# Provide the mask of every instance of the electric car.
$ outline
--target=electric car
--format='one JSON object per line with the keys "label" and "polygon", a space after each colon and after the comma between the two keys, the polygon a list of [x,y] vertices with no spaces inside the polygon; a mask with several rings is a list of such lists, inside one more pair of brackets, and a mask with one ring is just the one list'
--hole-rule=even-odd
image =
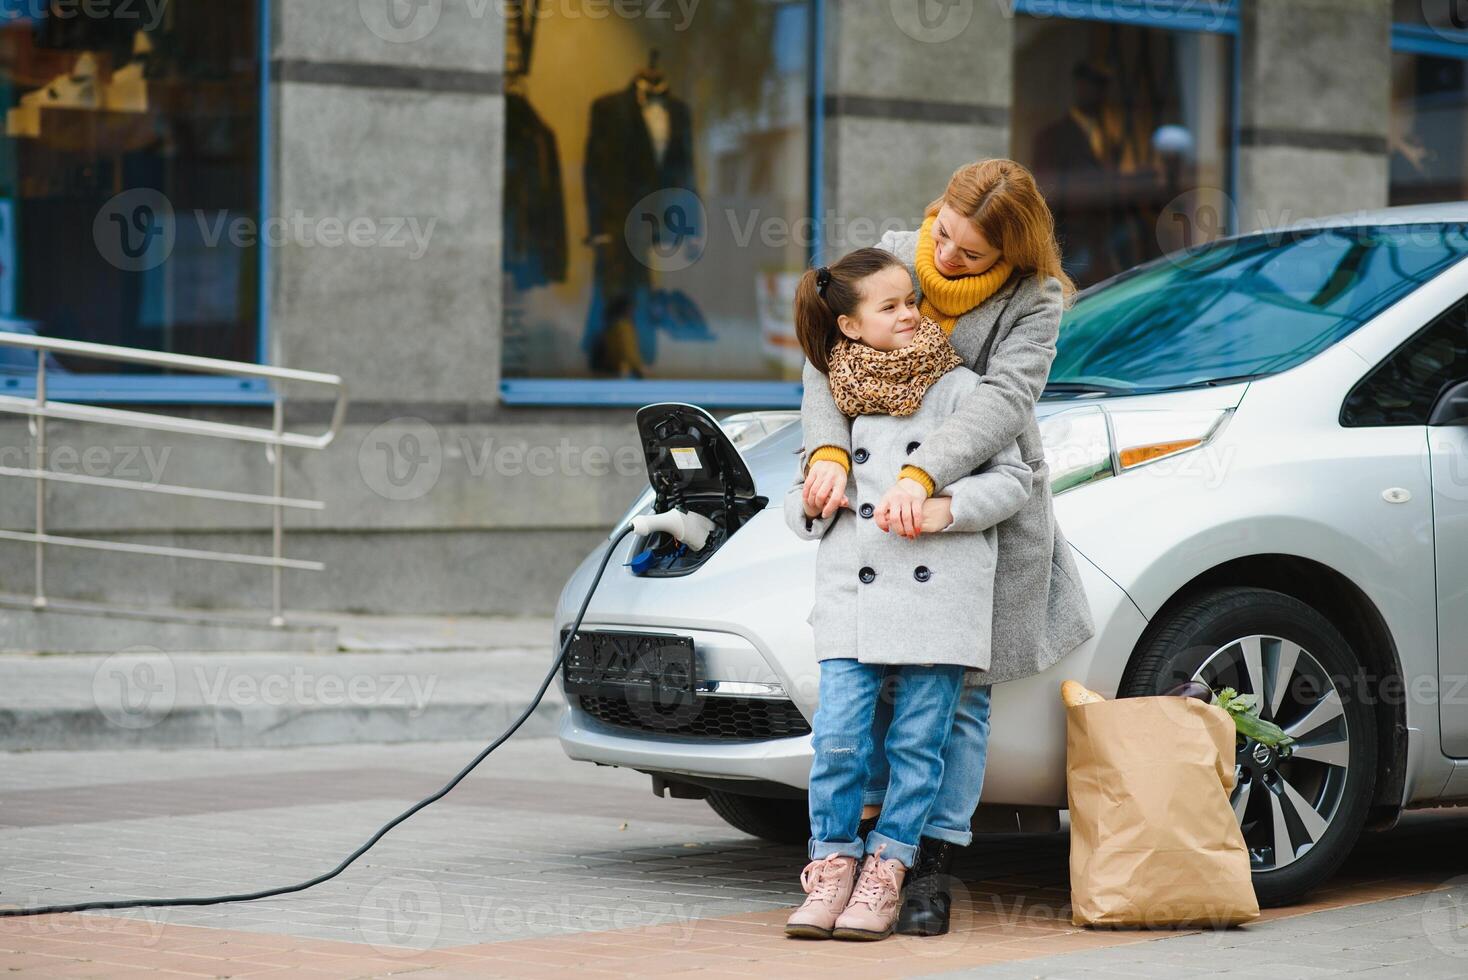
{"label": "electric car", "polygon": [[[1240,737],[1234,804],[1262,903],[1287,904],[1329,877],[1365,828],[1387,828],[1403,809],[1468,799],[1468,203],[1391,209],[1228,238],[1149,262],[1084,291],[1063,319],[1050,381],[1037,406],[1046,458],[1028,462],[1052,481],[1056,516],[1070,545],[1097,624],[1096,635],[1040,675],[994,687],[988,766],[976,831],[1054,830],[1066,803],[1063,680],[1071,677],[1108,696],[1154,695],[1188,678],[1257,695],[1261,714],[1295,738],[1282,752]],[[808,835],[804,800],[818,672],[809,623],[816,544],[796,538],[783,521],[781,498],[798,477],[802,437],[798,411],[745,412],[717,421],[695,406],[663,403],[637,413],[651,484],[626,516],[681,509],[706,515],[716,527],[698,552],[663,532],[623,537],[572,644],[562,679],[569,698],[558,736],[570,758],[647,772],[658,795],[703,798],[734,827],[769,840],[800,841]],[[554,613],[558,639],[566,635],[602,554],[598,549],[571,575]]]}

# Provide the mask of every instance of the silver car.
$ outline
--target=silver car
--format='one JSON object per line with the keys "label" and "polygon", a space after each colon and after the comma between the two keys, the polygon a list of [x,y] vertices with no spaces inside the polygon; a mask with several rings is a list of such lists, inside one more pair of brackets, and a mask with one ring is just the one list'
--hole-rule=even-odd
{"label": "silver car", "polygon": [[[1283,753],[1240,737],[1233,805],[1248,844],[1261,903],[1287,904],[1328,878],[1365,828],[1387,828],[1402,810],[1468,798],[1468,203],[1387,210],[1231,238],[1153,261],[1086,290],[1064,317],[1050,383],[1037,406],[1054,482],[1056,516],[1073,548],[1098,634],[1044,673],[994,688],[989,764],[975,830],[1053,830],[1066,803],[1062,679],[1073,678],[1110,697],[1155,694],[1189,678],[1259,696],[1260,712],[1296,739]],[[716,528],[698,553],[659,533],[624,538],[591,602],[564,673],[569,705],[559,735],[571,758],[648,772],[658,795],[703,798],[736,828],[771,840],[800,841],[808,834],[804,799],[818,671],[809,624],[815,545],[789,533],[778,504],[797,473],[801,435],[797,412],[747,412],[716,422],[694,406],[653,405],[638,412],[652,485],[627,516],[680,506],[710,516]],[[601,554],[596,552],[569,579],[555,613],[560,636],[572,622]]]}

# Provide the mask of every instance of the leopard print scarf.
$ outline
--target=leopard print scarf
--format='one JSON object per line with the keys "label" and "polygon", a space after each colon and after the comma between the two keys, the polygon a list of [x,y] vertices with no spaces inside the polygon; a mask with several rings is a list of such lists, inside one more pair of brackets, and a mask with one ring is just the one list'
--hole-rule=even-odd
{"label": "leopard print scarf", "polygon": [[949,370],[962,364],[962,360],[939,325],[928,317],[923,316],[908,347],[892,351],[882,351],[844,337],[838,340],[830,353],[828,380],[837,407],[843,414],[853,417],[864,414],[910,415],[917,410],[928,388]]}

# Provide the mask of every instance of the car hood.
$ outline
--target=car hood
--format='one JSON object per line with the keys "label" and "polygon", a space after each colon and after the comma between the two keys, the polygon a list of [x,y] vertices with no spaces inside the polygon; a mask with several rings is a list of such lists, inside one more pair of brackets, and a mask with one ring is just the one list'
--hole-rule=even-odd
{"label": "car hood", "polygon": [[[1248,381],[1237,384],[1131,396],[1077,397],[1044,398],[1036,405],[1035,414],[1040,419],[1071,409],[1099,406],[1109,412],[1213,409],[1237,408],[1248,386]],[[800,476],[800,453],[803,448],[801,425],[795,419],[741,452],[759,493],[769,498],[769,506],[783,506],[784,493]]]}

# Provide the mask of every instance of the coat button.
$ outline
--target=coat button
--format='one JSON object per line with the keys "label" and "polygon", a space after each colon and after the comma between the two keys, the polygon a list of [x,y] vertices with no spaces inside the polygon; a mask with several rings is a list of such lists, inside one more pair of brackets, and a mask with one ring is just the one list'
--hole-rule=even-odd
{"label": "coat button", "polygon": [[919,582],[925,582],[929,580],[931,576],[930,570],[925,566],[919,565],[914,570],[914,578]]}
{"label": "coat button", "polygon": [[853,458],[856,463],[863,463],[867,461],[869,457],[868,451],[864,448],[857,448],[853,454]]}
{"label": "coat button", "polygon": [[865,584],[869,584],[875,579],[876,575],[875,571],[869,567],[862,567],[859,572],[860,581]]}
{"label": "coat button", "polygon": [[864,518],[871,518],[874,513],[874,507],[869,503],[862,503],[859,509],[860,516]]}
{"label": "coat button", "polygon": [[910,454],[916,450],[920,445],[920,441],[912,441],[907,444],[906,449],[906,454]]}

